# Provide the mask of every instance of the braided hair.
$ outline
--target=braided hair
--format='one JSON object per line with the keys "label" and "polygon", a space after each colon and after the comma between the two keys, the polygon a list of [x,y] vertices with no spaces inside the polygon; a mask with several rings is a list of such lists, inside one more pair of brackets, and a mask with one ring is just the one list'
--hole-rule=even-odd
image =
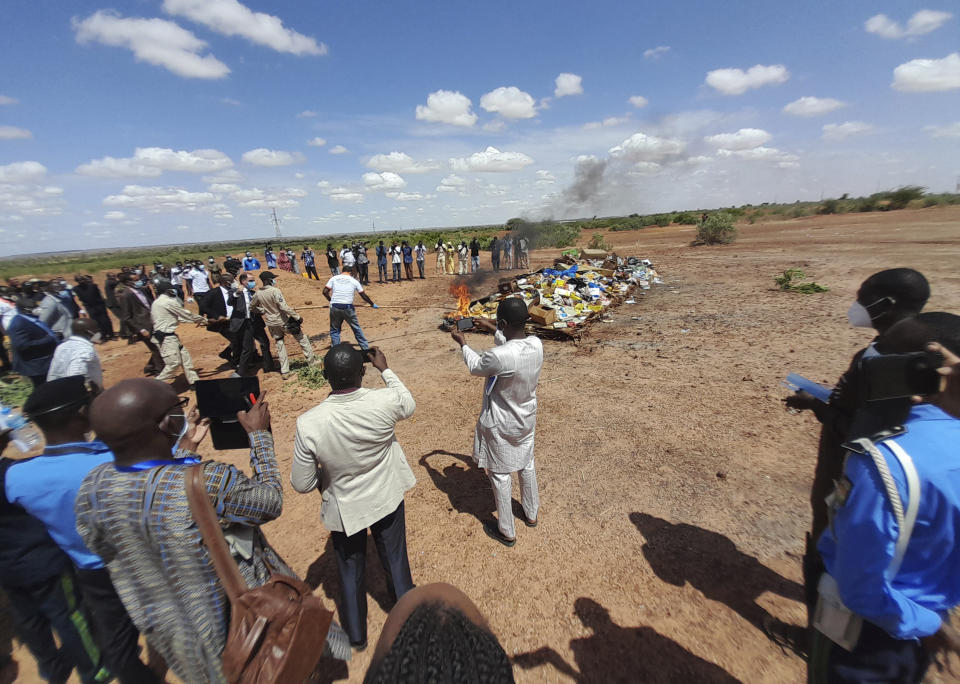
{"label": "braided hair", "polygon": [[409,683],[440,684],[512,684],[514,680],[509,659],[494,635],[467,619],[460,610],[438,602],[419,605],[408,618],[388,651],[381,660],[371,663],[363,684]]}

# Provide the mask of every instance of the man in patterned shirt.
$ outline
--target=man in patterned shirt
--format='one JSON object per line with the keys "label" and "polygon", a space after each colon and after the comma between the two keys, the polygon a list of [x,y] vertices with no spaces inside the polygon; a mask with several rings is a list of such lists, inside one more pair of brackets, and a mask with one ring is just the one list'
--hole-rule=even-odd
{"label": "man in patterned shirt", "polygon": [[[167,384],[149,379],[123,380],[96,399],[91,410],[91,426],[114,453],[114,460],[90,471],[76,497],[77,528],[87,545],[102,557],[130,617],[179,678],[189,683],[226,682],[220,663],[229,621],[229,603],[190,513],[184,485],[186,466],[199,458],[192,453],[206,434],[206,426],[184,417],[183,402]],[[238,412],[237,419],[250,436],[252,479],[232,465],[209,460],[204,467],[206,487],[243,578],[251,588],[264,584],[272,572],[295,575],[266,541],[259,526],[278,517],[282,508],[282,486],[270,429],[270,411],[262,396],[248,412]],[[328,636],[328,651],[345,660],[350,655],[345,634],[334,624]]]}

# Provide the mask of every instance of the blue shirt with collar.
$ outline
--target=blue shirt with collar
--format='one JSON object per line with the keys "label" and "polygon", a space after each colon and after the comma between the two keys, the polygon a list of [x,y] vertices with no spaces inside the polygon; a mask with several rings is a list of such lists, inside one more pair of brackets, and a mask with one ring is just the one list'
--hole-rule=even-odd
{"label": "blue shirt with collar", "polygon": [[83,480],[92,469],[103,463],[113,461],[113,454],[105,444],[99,441],[47,445],[42,455],[18,462],[7,470],[5,487],[8,501],[19,505],[29,513],[42,521],[53,539],[80,569],[99,569],[104,567],[104,562],[87,548],[76,529],[74,506],[77,494]]}
{"label": "blue shirt with collar", "polygon": [[[830,526],[819,539],[818,547],[828,572],[837,582],[841,598],[848,609],[883,629],[894,638],[907,640],[931,635],[938,631],[947,612],[960,603],[960,422],[933,405],[919,405],[912,408],[905,425],[907,432],[888,441],[896,441],[911,457],[919,474],[921,493],[918,514],[900,571],[892,580],[885,576],[893,558],[899,531],[890,502],[878,471],[869,454],[849,453],[844,472],[852,487],[843,504],[835,512]],[[898,460],[883,441],[877,444],[886,460],[906,511],[908,505],[906,479]]]}

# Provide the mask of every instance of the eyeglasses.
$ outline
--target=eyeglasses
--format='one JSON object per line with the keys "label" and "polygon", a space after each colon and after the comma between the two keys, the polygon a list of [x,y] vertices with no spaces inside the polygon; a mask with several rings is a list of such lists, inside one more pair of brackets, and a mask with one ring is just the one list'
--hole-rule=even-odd
{"label": "eyeglasses", "polygon": [[190,400],[188,396],[183,398],[179,399],[177,403],[164,410],[162,414],[157,418],[160,420],[169,415],[185,415],[185,413],[177,414],[172,414],[171,412],[178,408],[186,407]]}

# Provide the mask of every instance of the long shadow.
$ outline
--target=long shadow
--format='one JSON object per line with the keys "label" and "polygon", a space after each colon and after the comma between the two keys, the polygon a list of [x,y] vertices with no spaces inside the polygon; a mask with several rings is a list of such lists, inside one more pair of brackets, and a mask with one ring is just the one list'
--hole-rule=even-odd
{"label": "long shadow", "polygon": [[[314,590],[321,586],[327,599],[337,605],[338,613],[342,613],[340,582],[336,553],[332,544],[332,537],[328,537],[323,552],[309,567],[304,581]],[[368,595],[373,598],[384,612],[388,613],[394,605],[387,586],[386,576],[379,561],[372,535],[368,534],[366,572]]]}
{"label": "long shadow", "polygon": [[0,589],[0,684],[11,684],[17,680],[19,666],[12,660],[14,629],[13,631],[12,618],[6,596]]}
{"label": "long shadow", "polygon": [[646,540],[642,548],[643,553],[657,577],[675,586],[682,587],[687,582],[703,593],[706,598],[724,603],[757,628],[763,631],[763,620],[770,614],[756,602],[756,598],[769,591],[799,602],[805,599],[802,585],[787,579],[763,565],[755,558],[738,550],[733,542],[724,535],[684,523],[675,524],[645,513],[634,512],[628,516]]}
{"label": "long shadow", "polygon": [[[420,457],[419,462],[427,471],[436,487],[447,495],[451,506],[460,512],[472,515],[482,522],[493,520],[494,502],[488,479],[480,469],[476,467],[474,461],[466,455],[453,453],[443,450],[435,450]],[[453,463],[439,470],[430,463],[429,458],[438,455],[450,456],[466,464]]]}
{"label": "long shadow", "polygon": [[651,627],[623,627],[613,622],[607,609],[592,599],[582,597],[575,600],[574,609],[582,624],[594,633],[589,636],[570,640],[576,667],[568,663],[552,648],[546,646],[534,651],[513,656],[513,662],[526,670],[547,664],[578,682],[668,683],[685,682],[701,684],[734,684],[739,682],[722,668],[689,652],[674,641],[660,634]]}

